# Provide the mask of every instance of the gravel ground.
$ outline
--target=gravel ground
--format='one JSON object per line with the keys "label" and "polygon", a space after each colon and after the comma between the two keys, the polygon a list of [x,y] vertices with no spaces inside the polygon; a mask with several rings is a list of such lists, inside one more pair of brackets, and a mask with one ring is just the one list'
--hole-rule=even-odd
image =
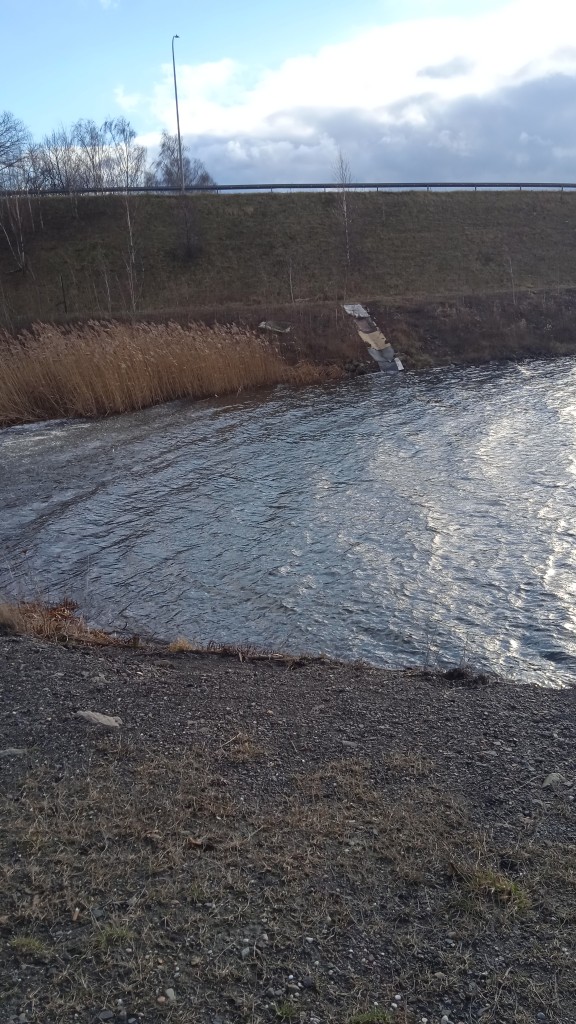
{"label": "gravel ground", "polygon": [[[1,1023],[58,1024],[75,1021],[263,1022],[285,1020],[355,1024],[386,1022],[576,1022],[573,958],[576,945],[576,864],[574,858],[575,692],[507,684],[466,670],[390,672],[364,665],[312,660],[170,653],[167,649],[94,648],[53,644],[7,634],[0,636],[0,875]],[[76,713],[87,710],[122,718],[119,729],[91,725]]]}

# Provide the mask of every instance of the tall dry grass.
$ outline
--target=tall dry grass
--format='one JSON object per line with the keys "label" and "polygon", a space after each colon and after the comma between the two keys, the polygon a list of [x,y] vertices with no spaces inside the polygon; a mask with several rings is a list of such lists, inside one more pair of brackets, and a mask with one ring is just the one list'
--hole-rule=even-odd
{"label": "tall dry grass", "polygon": [[0,601],[0,634],[3,630],[22,635],[31,636],[50,641],[83,643],[93,646],[125,646],[133,643],[137,638],[130,640],[121,639],[98,628],[89,627],[84,619],[78,612],[78,606],[70,600],[63,600],[58,604],[49,604],[39,600],[29,601]]}
{"label": "tall dry grass", "polygon": [[138,409],[182,397],[201,398],[279,384],[311,384],[343,376],[340,367],[301,362],[291,366],[284,360],[272,341],[264,340],[255,332],[234,326],[192,324],[184,326],[174,322],[162,324],[89,321],[85,324],[67,328],[41,323],[35,324],[16,339],[0,331],[0,425],[8,425],[62,417],[96,417]]}

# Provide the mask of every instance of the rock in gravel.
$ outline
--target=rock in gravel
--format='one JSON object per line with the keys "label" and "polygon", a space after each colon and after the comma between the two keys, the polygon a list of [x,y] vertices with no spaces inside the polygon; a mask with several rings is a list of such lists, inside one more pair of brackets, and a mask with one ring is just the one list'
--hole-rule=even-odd
{"label": "rock in gravel", "polygon": [[0,758],[6,757],[19,756],[26,754],[26,748],[9,747],[4,749],[0,750]]}
{"label": "rock in gravel", "polygon": [[557,772],[553,772],[548,775],[545,779],[542,784],[543,788],[554,788],[566,783],[566,779],[562,774]]}
{"label": "rock in gravel", "polygon": [[106,1022],[114,1019],[114,1013],[110,1010],[105,1009],[101,1011],[96,1015],[96,1020],[100,1022]]}
{"label": "rock in gravel", "polygon": [[166,989],[165,990],[165,994],[169,1002],[173,1003],[176,1002],[176,994],[174,989],[172,988],[168,988]]}
{"label": "rock in gravel", "polygon": [[122,725],[122,719],[118,716],[110,716],[91,711],[78,711],[75,716],[83,719],[91,724],[98,725],[105,728],[116,729]]}

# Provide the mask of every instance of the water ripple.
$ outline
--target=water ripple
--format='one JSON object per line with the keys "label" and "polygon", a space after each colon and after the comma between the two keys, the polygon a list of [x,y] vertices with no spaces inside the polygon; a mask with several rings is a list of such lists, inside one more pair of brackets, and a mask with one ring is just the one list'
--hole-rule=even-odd
{"label": "water ripple", "polygon": [[0,491],[2,495],[0,585],[8,593],[74,597],[96,622],[145,633],[325,652],[390,665],[467,659],[523,679],[558,685],[572,682],[576,668],[576,359],[407,373],[391,380],[379,375],[295,393],[282,387],[267,395],[192,404],[180,402],[105,421],[43,424],[0,432]]}

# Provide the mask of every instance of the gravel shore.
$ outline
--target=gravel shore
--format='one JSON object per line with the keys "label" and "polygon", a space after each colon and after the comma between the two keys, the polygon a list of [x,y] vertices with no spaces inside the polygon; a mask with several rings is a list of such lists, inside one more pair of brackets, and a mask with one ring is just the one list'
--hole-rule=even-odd
{"label": "gravel shore", "polygon": [[[575,691],[512,685],[465,670],[391,672],[364,665],[313,660],[172,653],[163,648],[104,648],[51,644],[6,633],[0,637],[0,872],[1,1023],[54,1024],[76,1021],[262,1022],[288,1020],[366,1024],[373,1022],[553,1022],[574,1024],[576,1012],[573,960],[576,943],[576,866],[574,858]],[[121,725],[93,725],[77,714],[86,711],[120,718]]]}

